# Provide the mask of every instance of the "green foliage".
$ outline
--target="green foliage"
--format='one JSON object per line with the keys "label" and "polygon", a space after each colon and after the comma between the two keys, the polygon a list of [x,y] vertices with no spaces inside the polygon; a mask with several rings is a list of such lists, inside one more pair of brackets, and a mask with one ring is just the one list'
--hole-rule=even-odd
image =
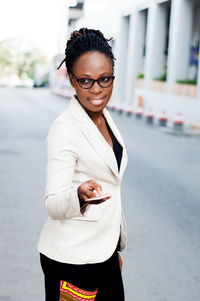
{"label": "green foliage", "polygon": [[182,84],[197,85],[197,79],[192,79],[194,80],[188,79],[184,80],[176,80],[176,82]]}
{"label": "green foliage", "polygon": [[43,53],[38,49],[29,43],[25,41],[16,39],[8,39],[0,42],[0,81],[11,76],[14,76],[20,80],[34,79],[34,75],[36,64],[42,65],[46,65],[47,61]]}
{"label": "green foliage", "polygon": [[156,81],[166,81],[167,79],[167,70],[163,70],[165,71],[162,73],[160,77],[153,79]]}
{"label": "green foliage", "polygon": [[143,79],[144,78],[144,74],[143,73],[139,73],[137,76],[137,79]]}

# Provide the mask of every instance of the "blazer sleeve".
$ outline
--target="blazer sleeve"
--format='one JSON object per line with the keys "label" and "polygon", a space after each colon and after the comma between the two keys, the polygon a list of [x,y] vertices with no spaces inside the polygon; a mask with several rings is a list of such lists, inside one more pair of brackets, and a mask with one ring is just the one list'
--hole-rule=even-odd
{"label": "blazer sleeve", "polygon": [[64,219],[82,215],[80,211],[80,205],[78,196],[77,191],[77,187],[73,187],[72,182],[74,171],[75,166],[77,159],[77,154],[75,145],[73,139],[74,135],[73,128],[67,127],[60,122],[56,122],[52,127],[47,137],[47,160],[46,181],[46,185],[45,202],[47,211],[49,216],[54,219]]}

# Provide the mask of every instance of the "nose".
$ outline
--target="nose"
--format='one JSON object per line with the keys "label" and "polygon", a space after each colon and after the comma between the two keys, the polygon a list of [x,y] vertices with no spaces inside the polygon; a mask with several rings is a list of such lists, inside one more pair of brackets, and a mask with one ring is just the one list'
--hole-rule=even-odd
{"label": "nose", "polygon": [[91,92],[97,94],[101,93],[102,89],[98,83],[99,82],[94,82],[94,83],[90,90]]}

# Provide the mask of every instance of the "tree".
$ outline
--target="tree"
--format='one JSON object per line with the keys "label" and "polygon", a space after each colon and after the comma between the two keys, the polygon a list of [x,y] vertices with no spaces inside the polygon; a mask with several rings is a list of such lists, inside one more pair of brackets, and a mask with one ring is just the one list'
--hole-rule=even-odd
{"label": "tree", "polygon": [[40,50],[36,48],[29,42],[17,39],[8,39],[0,42],[0,83],[4,82],[5,84],[6,80],[9,84],[9,79],[14,76],[20,81],[27,79],[34,79],[34,73],[36,64],[46,65],[47,61],[45,56]]}

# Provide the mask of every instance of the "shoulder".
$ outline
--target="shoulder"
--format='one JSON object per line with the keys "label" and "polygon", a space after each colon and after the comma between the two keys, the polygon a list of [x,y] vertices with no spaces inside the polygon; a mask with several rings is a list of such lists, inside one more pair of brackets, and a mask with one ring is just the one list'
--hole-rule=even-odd
{"label": "shoulder", "polygon": [[67,107],[53,122],[50,127],[47,137],[47,140],[53,133],[57,132],[66,133],[68,132],[74,128],[74,123],[69,112],[69,107]]}
{"label": "shoulder", "polygon": [[66,108],[53,122],[51,128],[55,126],[57,124],[70,124],[71,118],[70,119],[69,107],[69,103]]}

